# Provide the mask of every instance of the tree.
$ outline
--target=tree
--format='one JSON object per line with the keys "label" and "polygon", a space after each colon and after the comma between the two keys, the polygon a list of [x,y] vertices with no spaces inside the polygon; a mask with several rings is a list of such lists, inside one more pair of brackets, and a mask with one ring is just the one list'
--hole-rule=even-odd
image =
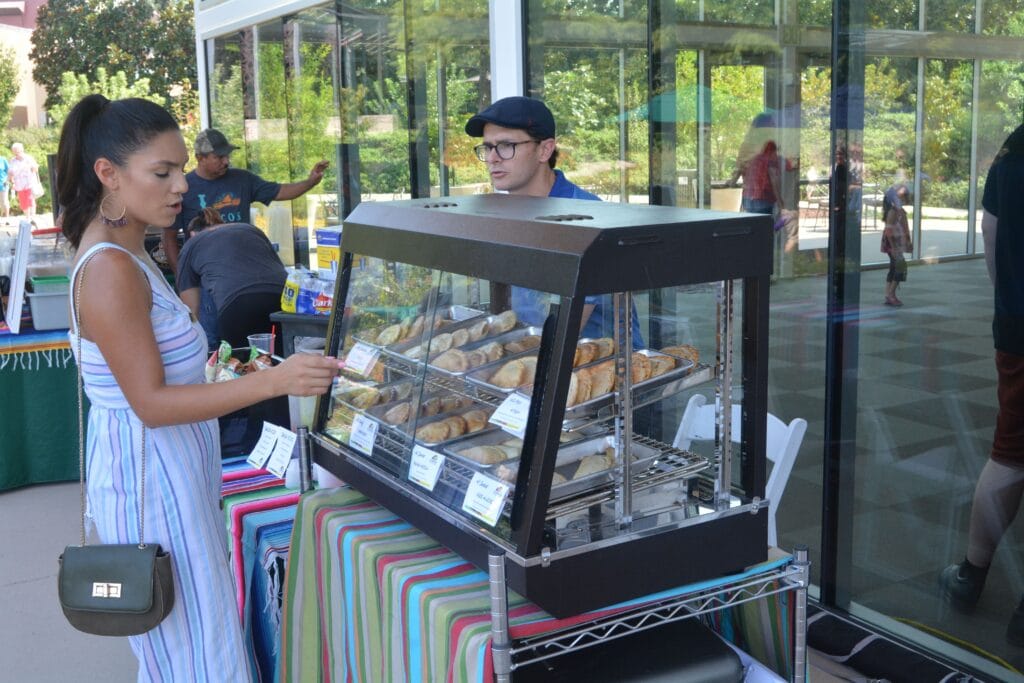
{"label": "tree", "polygon": [[14,51],[10,49],[0,46],[0,127],[5,126],[10,119],[12,114],[14,100],[20,88],[20,77]]}
{"label": "tree", "polygon": [[101,65],[110,73],[124,71],[131,82],[148,77],[151,90],[160,95],[163,103],[169,103],[171,87],[187,84],[195,91],[196,65],[194,51],[193,3],[189,0],[51,0],[39,9],[36,28],[32,37],[33,48],[30,55],[35,64],[33,77],[47,92],[46,106],[50,110],[61,103],[60,89],[64,73],[93,74]]}
{"label": "tree", "polygon": [[161,103],[161,98],[150,93],[149,79],[143,78],[128,84],[128,79],[124,71],[119,71],[110,77],[104,67],[97,67],[95,81],[90,81],[85,74],[62,73],[62,82],[58,91],[61,102],[48,111],[57,128],[61,126],[72,106],[79,100],[89,94],[98,93],[112,100],[133,97],[142,98]]}

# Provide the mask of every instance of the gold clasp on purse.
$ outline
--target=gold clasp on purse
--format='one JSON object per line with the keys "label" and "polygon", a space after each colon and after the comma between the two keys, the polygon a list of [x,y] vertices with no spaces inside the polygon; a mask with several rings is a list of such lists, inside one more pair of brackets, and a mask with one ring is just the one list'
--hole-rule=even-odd
{"label": "gold clasp on purse", "polygon": [[121,583],[94,582],[92,588],[92,597],[120,599],[121,595]]}

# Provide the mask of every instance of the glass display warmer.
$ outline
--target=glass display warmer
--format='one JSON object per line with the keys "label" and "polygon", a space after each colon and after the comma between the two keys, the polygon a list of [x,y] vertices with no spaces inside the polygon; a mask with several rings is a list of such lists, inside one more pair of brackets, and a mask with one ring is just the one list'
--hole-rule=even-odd
{"label": "glass display warmer", "polygon": [[[319,399],[311,437],[314,461],[486,571],[489,555],[502,554],[507,585],[558,618],[742,569],[767,558],[767,502],[764,498],[769,277],[772,263],[772,221],[761,215],[494,194],[360,204],[346,220],[327,350],[346,362],[331,394]],[[716,409],[716,437],[703,444],[684,438],[683,414],[697,393]],[[737,401],[740,425],[730,424]]]}

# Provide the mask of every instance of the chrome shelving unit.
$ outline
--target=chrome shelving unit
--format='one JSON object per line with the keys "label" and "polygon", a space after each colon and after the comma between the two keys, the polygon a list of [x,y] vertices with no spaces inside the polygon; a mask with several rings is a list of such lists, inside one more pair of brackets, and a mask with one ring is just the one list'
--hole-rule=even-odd
{"label": "chrome shelving unit", "polygon": [[696,617],[781,593],[794,591],[793,683],[804,683],[806,674],[807,590],[810,576],[807,546],[796,547],[789,561],[784,565],[715,586],[685,594],[604,617],[570,628],[512,641],[509,630],[503,554],[494,552],[489,558],[489,582],[491,598],[491,619],[492,651],[496,682],[511,683],[515,669],[678,621]]}

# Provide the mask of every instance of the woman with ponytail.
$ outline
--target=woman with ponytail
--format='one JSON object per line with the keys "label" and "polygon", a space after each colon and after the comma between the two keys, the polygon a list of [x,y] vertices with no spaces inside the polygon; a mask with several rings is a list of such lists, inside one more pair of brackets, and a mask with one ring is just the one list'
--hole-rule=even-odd
{"label": "woman with ponytail", "polygon": [[[145,476],[144,538],[170,552],[174,566],[175,604],[169,616],[153,631],[129,638],[140,665],[138,680],[230,682],[251,680],[228,566],[225,524],[219,505],[221,475],[217,417],[276,396],[324,394],[338,370],[337,359],[297,354],[276,367],[226,383],[204,384],[206,340],[201,328],[162,276],[144,248],[146,226],[170,227],[181,209],[181,197],[187,188],[183,169],[188,154],[176,121],[161,107],[142,98],[113,101],[92,94],[76,104],[65,121],[59,144],[57,198],[63,209],[61,228],[76,252],[71,285],[73,325],[70,335],[90,402],[86,437],[88,514],[102,543],[138,543],[139,488]],[[145,468],[139,467],[144,446]]]}

